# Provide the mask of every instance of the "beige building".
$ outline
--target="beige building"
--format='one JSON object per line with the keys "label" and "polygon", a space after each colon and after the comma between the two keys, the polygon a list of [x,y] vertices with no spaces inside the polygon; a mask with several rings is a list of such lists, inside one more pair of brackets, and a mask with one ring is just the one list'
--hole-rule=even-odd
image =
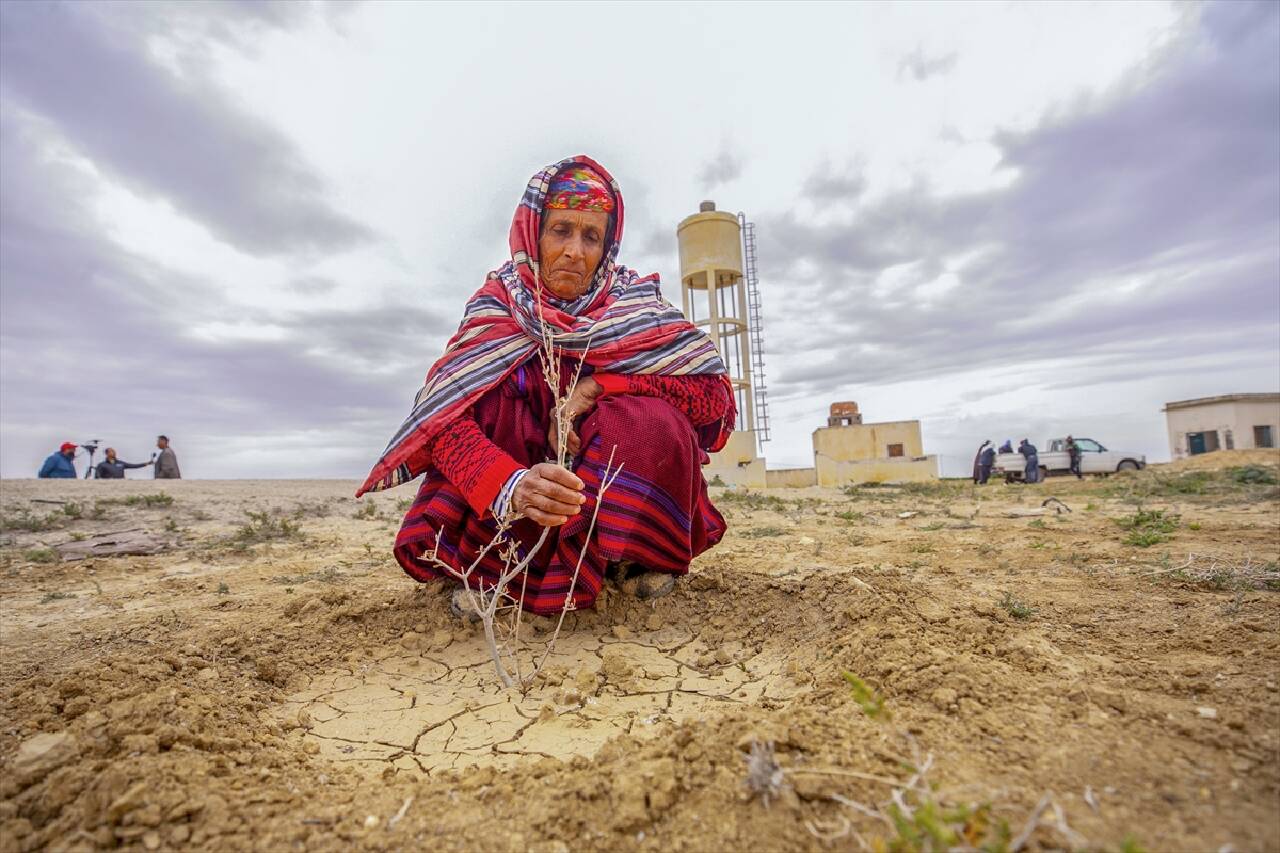
{"label": "beige building", "polygon": [[815,430],[812,437],[815,465],[811,468],[767,471],[766,482],[770,487],[836,486],[863,483],[897,483],[933,480],[938,476],[937,456],[924,454],[919,420],[864,423],[855,402],[831,403],[827,426]]}
{"label": "beige building", "polygon": [[1243,393],[1171,402],[1165,405],[1171,455],[1175,459],[1223,449],[1243,449],[1276,447],[1280,432],[1280,393]]}

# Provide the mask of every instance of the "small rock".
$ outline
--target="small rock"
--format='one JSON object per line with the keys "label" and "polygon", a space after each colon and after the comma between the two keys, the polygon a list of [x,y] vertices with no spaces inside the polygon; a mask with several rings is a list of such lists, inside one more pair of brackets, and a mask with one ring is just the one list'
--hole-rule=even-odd
{"label": "small rock", "polygon": [[715,662],[722,665],[726,665],[732,662],[733,659],[731,654],[724,648],[720,648],[715,651],[714,656]]}
{"label": "small rock", "polygon": [[438,629],[432,634],[430,645],[432,649],[442,649],[448,646],[453,640],[453,634],[450,630],[443,629]]}
{"label": "small rock", "polygon": [[630,628],[620,624],[612,626],[611,633],[616,639],[623,640],[631,639],[634,635]]}
{"label": "small rock", "polygon": [[308,741],[303,744],[303,752],[309,755],[317,755],[320,751],[319,744],[314,741]]}
{"label": "small rock", "polygon": [[107,808],[107,820],[112,823],[118,823],[124,815],[142,805],[142,798],[148,787],[146,782],[139,782],[131,787],[123,794],[115,799]]}
{"label": "small rock", "polygon": [[538,719],[541,722],[550,721],[556,717],[555,707],[550,703],[544,703],[540,709]]}
{"label": "small rock", "polygon": [[376,828],[379,825],[380,821],[378,817],[374,815],[367,815],[364,821],[365,828],[370,829]]}
{"label": "small rock", "polygon": [[1218,715],[1216,709],[1212,707],[1202,706],[1197,708],[1197,713],[1201,718],[1208,719],[1216,719]]}
{"label": "small rock", "polygon": [[595,672],[585,668],[580,668],[574,676],[574,682],[583,693],[594,693],[598,685],[598,678]]}
{"label": "small rock", "polygon": [[402,634],[400,641],[401,646],[407,650],[413,651],[419,648],[424,637],[416,631],[407,631]]}
{"label": "small rock", "polygon": [[206,667],[201,669],[197,673],[197,679],[204,681],[216,681],[219,677],[218,669],[211,667]]}
{"label": "small rock", "polygon": [[661,617],[657,612],[653,612],[646,617],[645,624],[646,628],[651,631],[655,631],[660,630],[663,626],[663,621]]}
{"label": "small rock", "polygon": [[941,710],[945,710],[955,703],[958,697],[957,691],[953,688],[941,687],[932,692],[931,699],[935,706]]}
{"label": "small rock", "polygon": [[632,667],[625,654],[614,649],[609,649],[604,653],[602,671],[606,677],[617,679],[627,677],[632,671]]}
{"label": "small rock", "polygon": [[73,759],[77,753],[77,745],[73,736],[65,732],[53,733],[44,733],[36,735],[22,742],[12,764],[13,769],[20,774],[30,776],[34,781],[42,778],[55,769]]}
{"label": "small rock", "polygon": [[133,734],[124,736],[121,743],[122,749],[127,754],[138,754],[147,755],[159,753],[159,742],[157,736],[144,734]]}

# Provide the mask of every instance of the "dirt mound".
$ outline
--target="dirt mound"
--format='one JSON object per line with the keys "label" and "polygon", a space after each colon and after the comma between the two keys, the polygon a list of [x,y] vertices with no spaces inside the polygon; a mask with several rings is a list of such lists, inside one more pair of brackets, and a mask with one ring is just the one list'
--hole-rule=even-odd
{"label": "dirt mound", "polygon": [[1267,449],[1248,449],[1222,450],[1191,456],[1168,463],[1150,466],[1153,470],[1171,472],[1224,470],[1228,468],[1248,466],[1252,465],[1273,467],[1280,466],[1280,449],[1269,448]]}
{"label": "dirt mound", "polygon": [[[1029,848],[1118,849],[1129,839],[1146,849],[1277,849],[1280,599],[1269,587],[1279,555],[1280,502],[1267,484],[1224,478],[1211,489],[1171,489],[1139,496],[1160,525],[1134,539],[1134,475],[1099,482],[1052,481],[1039,488],[936,483],[907,488],[720,497],[732,531],[666,599],[644,604],[607,589],[595,609],[571,614],[545,672],[527,694],[499,690],[476,629],[450,617],[444,590],[406,580],[384,553],[399,514],[393,498],[353,503],[346,483],[133,485],[100,507],[84,483],[5,484],[6,545],[0,552],[0,851],[96,848],[570,850],[859,849],[859,842],[919,850],[931,832],[974,847],[1027,831]],[[49,564],[41,550],[125,524],[163,533],[179,542],[174,553]],[[1011,519],[1050,493],[1074,508],[1071,513]],[[549,636],[547,621],[532,618],[526,632],[535,651]],[[66,512],[30,498],[76,504]]]}

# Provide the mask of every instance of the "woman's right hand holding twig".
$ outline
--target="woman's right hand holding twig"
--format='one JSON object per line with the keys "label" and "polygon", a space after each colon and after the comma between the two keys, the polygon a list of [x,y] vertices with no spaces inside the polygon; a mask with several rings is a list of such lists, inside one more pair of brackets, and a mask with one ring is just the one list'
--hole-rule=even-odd
{"label": "woman's right hand holding twig", "polygon": [[545,527],[552,527],[562,525],[579,512],[585,498],[582,494],[583,482],[572,472],[553,463],[540,463],[531,467],[515,488],[512,499],[513,508],[519,513]]}

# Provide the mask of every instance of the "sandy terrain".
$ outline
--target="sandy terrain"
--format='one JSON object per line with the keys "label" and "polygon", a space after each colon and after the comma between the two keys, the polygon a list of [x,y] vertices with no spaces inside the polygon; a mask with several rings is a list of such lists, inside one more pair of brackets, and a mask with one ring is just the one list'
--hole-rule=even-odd
{"label": "sandy terrain", "polygon": [[[1133,475],[1021,487],[946,482],[919,487],[718,494],[732,531],[667,598],[649,605],[606,592],[595,610],[571,615],[544,678],[526,695],[499,690],[478,631],[450,617],[441,588],[419,586],[401,574],[387,552],[408,489],[356,503],[348,482],[5,481],[0,489],[6,530],[0,534],[0,850],[163,849],[724,850],[1023,848],[1280,851],[1280,566],[1280,493],[1275,452],[1226,452]],[[61,563],[50,547],[125,528],[155,534],[164,552]],[[754,742],[756,788],[773,789],[768,804],[746,782]],[[1072,511],[1030,515],[1054,495]],[[533,620],[531,646],[546,641],[546,622]],[[776,767],[760,751],[772,741]]]}

